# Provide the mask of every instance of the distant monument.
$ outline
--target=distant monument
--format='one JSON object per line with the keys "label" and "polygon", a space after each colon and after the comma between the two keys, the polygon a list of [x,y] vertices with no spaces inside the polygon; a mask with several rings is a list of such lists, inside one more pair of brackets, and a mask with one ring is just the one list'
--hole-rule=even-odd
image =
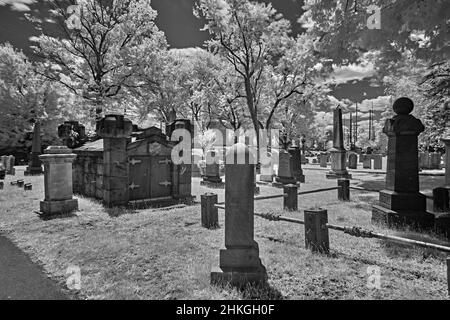
{"label": "distant monument", "polygon": [[393,109],[396,114],[392,119],[387,119],[383,131],[388,137],[388,152],[385,190],[380,191],[379,201],[379,205],[374,205],[372,212],[372,221],[384,223],[391,225],[409,224],[415,226],[427,227],[431,225],[433,221],[433,215],[426,213],[426,200],[425,196],[419,192],[418,136],[425,129],[421,121],[410,114],[414,107],[413,101],[408,98],[400,98],[394,102]]}
{"label": "distant monument", "polygon": [[38,175],[43,173],[42,165],[42,161],[38,158],[42,154],[41,149],[40,123],[37,121],[35,124],[34,128],[32,146],[32,150],[30,156],[29,165],[28,165],[24,174],[27,175]]}
{"label": "distant monument", "polygon": [[346,150],[344,147],[343,126],[342,117],[342,110],[339,105],[334,111],[333,124],[333,147],[329,151],[331,155],[331,171],[326,174],[327,179],[351,179],[352,177],[348,172],[346,168]]}

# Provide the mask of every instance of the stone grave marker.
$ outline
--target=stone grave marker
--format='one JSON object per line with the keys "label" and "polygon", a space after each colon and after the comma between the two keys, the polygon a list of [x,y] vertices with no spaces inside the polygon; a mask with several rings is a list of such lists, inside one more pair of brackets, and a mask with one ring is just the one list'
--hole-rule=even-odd
{"label": "stone grave marker", "polygon": [[293,175],[292,164],[291,156],[288,151],[284,150],[280,150],[279,155],[279,162],[278,173],[275,179],[276,180],[273,184],[273,186],[280,187],[287,184],[297,184],[296,180]]}
{"label": "stone grave marker", "polygon": [[425,129],[421,121],[410,114],[414,107],[413,101],[408,98],[400,98],[394,102],[393,109],[396,114],[392,119],[387,119],[383,131],[388,137],[388,153],[385,190],[380,191],[379,200],[379,205],[374,205],[372,211],[372,221],[384,223],[391,225],[407,224],[412,226],[429,227],[433,222],[434,217],[426,212],[426,196],[419,192],[418,151],[418,135]]}
{"label": "stone grave marker", "polygon": [[[259,257],[259,249],[258,244],[254,239],[254,187],[255,161],[251,159],[252,155],[247,146],[241,143],[237,143],[231,147],[227,154],[225,188],[225,249],[221,249],[219,255],[219,268],[214,268],[211,273],[211,283],[215,284],[228,283],[240,287],[244,286],[248,283],[259,283],[267,281],[267,275],[266,270]],[[244,163],[238,164],[237,159],[242,159],[246,159]],[[235,160],[230,162],[230,158]]]}
{"label": "stone grave marker", "polygon": [[40,160],[44,163],[45,171],[44,177],[45,199],[40,202],[40,210],[42,215],[45,216],[70,212],[78,209],[78,203],[77,199],[73,199],[72,168],[72,163],[77,156],[71,152],[71,150],[64,146],[50,146],[45,150],[45,154],[40,156]]}
{"label": "stone grave marker", "polygon": [[288,149],[288,151],[291,156],[291,162],[293,175],[297,182],[304,183],[305,181],[305,177],[303,173],[301,161],[301,151],[299,147],[292,147]]}
{"label": "stone grave marker", "polygon": [[357,169],[357,155],[355,153],[351,153],[348,157],[348,168],[351,169]]}
{"label": "stone grave marker", "polygon": [[376,170],[382,170],[382,155],[380,154],[374,154],[372,155],[373,163],[373,169]]}
{"label": "stone grave marker", "polygon": [[365,155],[363,159],[363,169],[371,169],[372,167],[372,159],[371,155]]}
{"label": "stone grave marker", "polygon": [[32,151],[31,151],[29,164],[26,169],[24,174],[27,175],[38,175],[43,173],[42,167],[42,163],[39,157],[41,154],[41,140],[40,123],[36,121],[34,128],[32,146]]}
{"label": "stone grave marker", "polygon": [[331,170],[326,175],[326,179],[352,179],[346,168],[346,149],[344,148],[343,131],[342,113],[342,109],[338,106],[333,112],[333,147],[329,151],[331,158]]}

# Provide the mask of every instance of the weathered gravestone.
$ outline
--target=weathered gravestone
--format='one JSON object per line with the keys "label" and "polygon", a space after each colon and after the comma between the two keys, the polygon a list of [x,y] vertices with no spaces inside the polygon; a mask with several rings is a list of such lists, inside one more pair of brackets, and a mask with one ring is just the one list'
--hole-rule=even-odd
{"label": "weathered gravestone", "polygon": [[366,156],[365,154],[361,153],[359,153],[359,163],[363,163]]}
{"label": "weathered gravestone", "polygon": [[376,170],[382,170],[382,155],[378,154],[374,154],[372,155],[373,163],[373,169]]}
{"label": "weathered gravestone", "polygon": [[268,182],[272,183],[273,181],[273,171],[271,155],[270,153],[267,153],[268,158],[269,156],[270,162],[270,163],[265,164],[264,162],[261,166],[260,182]]}
{"label": "weathered gravestone", "polygon": [[293,175],[297,182],[304,183],[305,181],[305,177],[303,173],[301,161],[301,151],[299,147],[294,146],[294,147],[289,148],[288,151],[291,156],[291,162]]}
{"label": "weathered gravestone", "polygon": [[25,171],[24,175],[38,175],[43,173],[42,167],[42,163],[39,157],[41,154],[41,142],[40,123],[36,121],[34,128],[32,146],[32,151],[31,151],[29,164]]}
{"label": "weathered gravestone", "polygon": [[15,157],[11,155],[5,157],[5,168],[6,174],[11,175],[15,175],[15,167],[14,169],[15,161]]}
{"label": "weathered gravestone", "polygon": [[73,199],[72,168],[72,163],[76,156],[75,154],[71,153],[71,150],[64,146],[50,146],[45,150],[45,154],[40,156],[40,160],[44,163],[45,171],[44,177],[45,195],[45,199],[40,202],[40,210],[42,215],[51,215],[70,212],[78,209],[78,203],[77,199]]}
{"label": "weathered gravestone", "polygon": [[346,168],[346,151],[344,147],[343,136],[342,110],[339,106],[338,106],[333,113],[333,147],[329,151],[331,158],[331,171],[326,174],[326,179],[351,179],[351,176],[348,172]]}
{"label": "weathered gravestone", "polygon": [[[220,249],[219,268],[214,268],[211,273],[211,283],[230,283],[231,285],[242,286],[248,283],[258,283],[267,281],[267,275],[265,267],[263,266],[259,257],[259,249],[258,244],[254,239],[254,188],[255,160],[252,155],[247,146],[239,142],[231,147],[226,156],[225,203],[225,249]],[[245,159],[244,163],[237,159]]]}
{"label": "weathered gravestone", "polygon": [[320,166],[321,167],[326,168],[327,166],[327,160],[328,156],[327,153],[321,153],[318,155]]}
{"label": "weathered gravestone", "polygon": [[430,154],[430,169],[440,169],[441,159],[441,154],[437,152],[434,152]]}
{"label": "weathered gravestone", "polygon": [[288,151],[284,150],[280,150],[279,155],[279,162],[278,173],[275,179],[276,180],[273,184],[273,186],[279,187],[283,187],[283,185],[292,184],[297,184],[296,180],[293,175],[292,164],[291,156]]}
{"label": "weathered gravestone", "polygon": [[372,165],[371,166],[372,160],[371,155],[368,155],[366,154],[363,159],[363,169],[371,169]]}
{"label": "weathered gravestone", "polygon": [[209,150],[206,155],[206,161],[205,174],[203,177],[203,181],[201,181],[201,185],[206,185],[210,187],[223,187],[224,185],[222,180],[220,176],[220,169],[219,160],[217,156],[217,152],[213,150]]}
{"label": "weathered gravestone", "polygon": [[65,121],[62,125],[58,126],[58,136],[62,141],[65,146],[72,149],[77,148],[83,145],[87,141],[87,137],[85,131],[85,127],[77,121]]}
{"label": "weathered gravestone", "polygon": [[433,216],[426,212],[426,200],[424,195],[419,192],[418,155],[418,135],[425,129],[421,121],[410,114],[414,107],[413,101],[408,98],[400,98],[394,102],[393,109],[396,114],[392,119],[387,119],[383,131],[388,137],[388,154],[385,190],[380,191],[379,201],[379,205],[374,205],[372,212],[372,221],[375,222],[387,223],[389,225],[408,224],[414,226],[429,227],[433,222]]}
{"label": "weathered gravestone", "polygon": [[427,152],[420,152],[419,155],[419,168],[422,169],[429,169],[430,165],[430,160],[429,153]]}
{"label": "weathered gravestone", "polygon": [[348,157],[348,168],[351,169],[357,169],[357,160],[358,162],[357,155],[355,153],[351,153]]}

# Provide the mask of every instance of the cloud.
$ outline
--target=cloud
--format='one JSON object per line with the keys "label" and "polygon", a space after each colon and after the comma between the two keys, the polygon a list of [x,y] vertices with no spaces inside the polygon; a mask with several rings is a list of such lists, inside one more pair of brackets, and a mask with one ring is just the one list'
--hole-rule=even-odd
{"label": "cloud", "polygon": [[363,64],[353,64],[346,66],[339,67],[335,68],[335,70],[331,75],[329,81],[336,84],[340,84],[350,82],[356,82],[363,79],[368,78],[373,76],[375,72],[373,64],[369,63]]}
{"label": "cloud", "polygon": [[20,11],[22,12],[29,11],[31,10],[29,6],[30,5],[36,2],[36,0],[0,0],[0,6],[7,6],[7,5],[11,7],[11,10],[16,11]]}
{"label": "cloud", "polygon": [[31,36],[30,38],[29,36],[29,41],[34,42],[38,42],[39,38],[40,37],[35,36]]}
{"label": "cloud", "polygon": [[[367,99],[358,104],[358,111],[363,113],[364,112],[370,112],[368,111],[372,109],[372,103],[374,112],[382,112],[391,107],[391,97],[389,96],[380,96],[374,99]],[[356,109],[356,105],[352,105],[351,107],[350,105],[350,110],[355,111]]]}

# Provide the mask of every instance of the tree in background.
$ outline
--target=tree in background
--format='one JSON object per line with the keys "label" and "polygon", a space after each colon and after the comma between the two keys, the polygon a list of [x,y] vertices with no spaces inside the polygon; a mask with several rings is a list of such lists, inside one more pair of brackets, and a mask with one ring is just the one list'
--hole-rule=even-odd
{"label": "tree in background", "polygon": [[39,72],[48,79],[62,85],[75,94],[91,102],[95,108],[98,119],[104,108],[110,107],[109,102],[127,94],[127,90],[140,85],[139,79],[146,64],[162,50],[166,49],[167,44],[164,35],[155,25],[156,11],[152,9],[150,1],[128,0],[101,1],[91,0],[79,0],[76,7],[71,7],[68,12],[69,5],[74,5],[74,1],[64,1],[51,0],[53,18],[58,24],[60,31],[57,35],[47,32],[38,26],[43,32],[37,39],[37,44],[34,49],[37,55],[46,61]]}
{"label": "tree in background", "polygon": [[209,47],[227,60],[237,73],[243,86],[247,106],[257,138],[259,147],[259,133],[261,126],[259,117],[260,107],[260,97],[262,90],[262,80],[265,67],[274,61],[282,52],[289,37],[290,29],[290,23],[281,17],[272,6],[251,1],[229,0],[220,1],[210,0],[200,0],[197,6],[197,13],[201,13],[206,19],[207,23],[205,27],[211,34],[212,40],[208,41]]}
{"label": "tree in background", "polygon": [[0,45],[0,106],[0,148],[15,148],[28,147],[31,142],[26,140],[26,134],[32,130],[35,122],[40,120],[44,143],[55,143],[57,139],[57,126],[70,117],[80,121],[83,116],[83,109],[76,110],[72,107],[77,103],[76,98],[69,94],[62,86],[56,85],[35,72],[36,66],[31,63],[22,52],[15,49],[9,43]]}

